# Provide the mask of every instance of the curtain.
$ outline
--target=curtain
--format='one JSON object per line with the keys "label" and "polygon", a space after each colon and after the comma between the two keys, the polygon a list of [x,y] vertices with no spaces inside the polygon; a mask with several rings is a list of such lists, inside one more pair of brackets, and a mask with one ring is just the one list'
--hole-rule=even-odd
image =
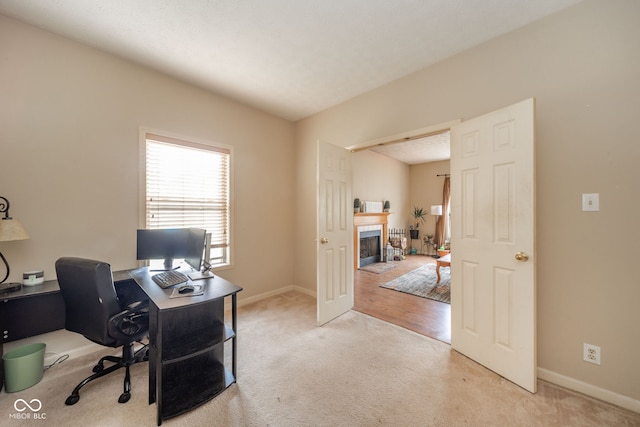
{"label": "curtain", "polygon": [[442,215],[438,217],[436,224],[435,242],[436,242],[438,248],[443,247],[446,239],[446,232],[449,228],[447,223],[449,220],[450,190],[450,178],[447,176],[444,181],[443,188],[442,211]]}

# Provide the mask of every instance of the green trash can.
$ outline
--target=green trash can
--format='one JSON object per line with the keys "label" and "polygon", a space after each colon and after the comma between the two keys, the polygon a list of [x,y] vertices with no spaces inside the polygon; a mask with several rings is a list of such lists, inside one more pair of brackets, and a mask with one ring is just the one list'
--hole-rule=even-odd
{"label": "green trash can", "polygon": [[5,388],[6,392],[17,392],[28,388],[36,384],[42,379],[44,370],[44,356],[46,344],[42,343],[35,343],[20,347],[10,351],[3,355],[5,379]]}

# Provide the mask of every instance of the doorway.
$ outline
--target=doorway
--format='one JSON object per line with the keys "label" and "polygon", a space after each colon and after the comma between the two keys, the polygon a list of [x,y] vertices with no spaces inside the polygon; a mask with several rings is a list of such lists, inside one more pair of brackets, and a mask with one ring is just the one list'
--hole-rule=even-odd
{"label": "doorway", "polygon": [[[404,228],[409,239],[407,227],[411,221],[408,207],[416,199],[428,213],[432,205],[442,205],[442,190],[443,180],[440,175],[449,173],[449,127],[456,123],[447,123],[427,129],[422,129],[401,135],[396,135],[353,151],[362,151],[363,160],[354,162],[354,196],[361,195],[362,189],[383,188],[384,190],[372,197],[382,197],[386,194],[393,194],[395,198],[392,202],[392,214],[389,218],[391,228]],[[422,241],[423,235],[435,235],[435,217],[429,214],[425,223],[420,226],[420,239],[411,241],[412,247],[417,249],[418,255],[409,255],[392,270],[379,274],[358,270],[354,271],[354,310],[376,317],[413,331],[450,344],[451,340],[451,305],[444,303],[379,287],[396,278],[427,264],[436,264],[436,259],[427,254],[435,254],[435,250]],[[392,174],[414,174],[416,179],[411,178],[395,183],[396,187],[391,186],[380,178],[379,170],[385,170]],[[379,163],[370,156],[381,155],[389,158],[388,162],[394,162],[405,167],[404,171],[398,169],[392,164]],[[427,190],[430,195],[415,196],[407,189],[415,185]],[[401,191],[406,193],[403,198],[399,195]],[[446,142],[446,151],[442,148]],[[394,182],[393,175],[389,181]],[[362,164],[363,168],[356,167]]]}
{"label": "doorway", "polygon": [[452,258],[451,269],[459,277],[451,297],[451,347],[532,393],[536,393],[536,325],[535,238],[535,182],[534,178],[535,138],[535,98],[526,100],[466,121],[452,128],[453,149],[451,159],[451,175],[457,178],[451,189],[453,221],[452,235],[454,239],[456,256]]}

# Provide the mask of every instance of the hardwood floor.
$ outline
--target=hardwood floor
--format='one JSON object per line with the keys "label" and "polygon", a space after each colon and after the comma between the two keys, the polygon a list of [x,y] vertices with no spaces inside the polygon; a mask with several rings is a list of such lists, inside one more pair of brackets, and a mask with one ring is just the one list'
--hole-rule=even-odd
{"label": "hardwood floor", "polygon": [[358,270],[354,271],[354,310],[358,311],[441,341],[450,344],[451,336],[450,305],[448,304],[388,289],[381,288],[380,285],[428,263],[437,263],[434,258],[421,255],[407,255],[405,260],[399,262],[397,267],[384,273],[379,274]]}

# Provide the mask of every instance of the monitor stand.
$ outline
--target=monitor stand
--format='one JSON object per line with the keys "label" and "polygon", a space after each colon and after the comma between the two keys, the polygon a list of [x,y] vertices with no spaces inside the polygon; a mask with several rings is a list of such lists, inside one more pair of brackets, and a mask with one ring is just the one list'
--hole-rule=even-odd
{"label": "monitor stand", "polygon": [[174,263],[174,260],[171,258],[164,260],[162,267],[158,266],[154,266],[153,268],[150,268],[150,271],[167,271],[176,270],[180,267],[181,263]]}
{"label": "monitor stand", "polygon": [[192,280],[200,280],[204,279],[213,278],[214,276],[213,272],[208,271],[202,272],[196,271],[194,272],[188,273],[188,277]]}

